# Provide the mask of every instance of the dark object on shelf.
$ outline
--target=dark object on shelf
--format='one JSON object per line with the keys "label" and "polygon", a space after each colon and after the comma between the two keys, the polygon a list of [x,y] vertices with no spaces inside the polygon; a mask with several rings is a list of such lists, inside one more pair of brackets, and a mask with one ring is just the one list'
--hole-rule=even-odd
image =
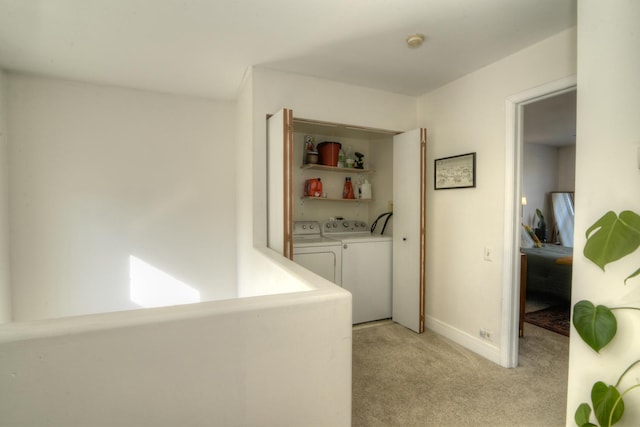
{"label": "dark object on shelf", "polygon": [[325,141],[317,145],[319,156],[319,163],[323,165],[336,167],[338,162],[338,158],[339,152],[341,148],[341,144],[338,142]]}
{"label": "dark object on shelf", "polygon": [[354,168],[359,169],[363,169],[364,167],[364,162],[363,160],[364,156],[365,155],[359,152],[355,152],[355,155],[357,159],[355,161]]}

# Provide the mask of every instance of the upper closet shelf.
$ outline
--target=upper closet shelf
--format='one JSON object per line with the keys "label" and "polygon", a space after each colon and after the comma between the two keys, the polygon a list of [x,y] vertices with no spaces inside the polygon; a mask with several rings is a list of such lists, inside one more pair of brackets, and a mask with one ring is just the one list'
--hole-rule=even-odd
{"label": "upper closet shelf", "polygon": [[300,169],[320,170],[349,173],[373,173],[376,171],[372,169],[345,168],[336,167],[317,164],[303,164]]}

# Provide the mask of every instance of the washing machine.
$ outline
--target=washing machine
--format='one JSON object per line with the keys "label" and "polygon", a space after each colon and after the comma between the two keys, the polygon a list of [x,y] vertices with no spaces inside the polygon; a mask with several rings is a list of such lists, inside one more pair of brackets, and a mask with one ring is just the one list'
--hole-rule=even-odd
{"label": "washing machine", "polygon": [[368,322],[392,317],[392,237],[372,234],[367,223],[359,220],[327,220],[322,223],[322,235],[327,238],[339,240],[342,248],[342,287],[348,290],[352,293],[353,306],[352,310],[353,324]]}
{"label": "washing machine", "polygon": [[293,261],[303,266],[309,270],[338,285],[342,285],[342,245],[340,241],[322,236],[320,224],[318,221],[294,221],[293,228]]}

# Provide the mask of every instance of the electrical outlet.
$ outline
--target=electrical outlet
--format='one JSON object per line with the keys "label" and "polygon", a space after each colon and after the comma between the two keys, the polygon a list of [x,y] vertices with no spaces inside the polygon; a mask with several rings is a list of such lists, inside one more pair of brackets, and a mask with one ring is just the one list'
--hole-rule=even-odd
{"label": "electrical outlet", "polygon": [[493,259],[493,253],[492,248],[488,247],[485,247],[484,250],[484,260],[487,261],[492,261]]}
{"label": "electrical outlet", "polygon": [[479,329],[479,333],[480,337],[490,341],[492,340],[492,332],[484,328]]}

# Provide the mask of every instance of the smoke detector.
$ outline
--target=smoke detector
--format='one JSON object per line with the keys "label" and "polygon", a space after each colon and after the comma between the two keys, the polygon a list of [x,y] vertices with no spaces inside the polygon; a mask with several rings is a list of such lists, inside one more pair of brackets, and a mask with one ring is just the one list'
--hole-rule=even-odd
{"label": "smoke detector", "polygon": [[410,35],[406,38],[406,42],[409,48],[416,48],[421,47],[423,43],[425,38],[422,34],[417,33],[415,34]]}

